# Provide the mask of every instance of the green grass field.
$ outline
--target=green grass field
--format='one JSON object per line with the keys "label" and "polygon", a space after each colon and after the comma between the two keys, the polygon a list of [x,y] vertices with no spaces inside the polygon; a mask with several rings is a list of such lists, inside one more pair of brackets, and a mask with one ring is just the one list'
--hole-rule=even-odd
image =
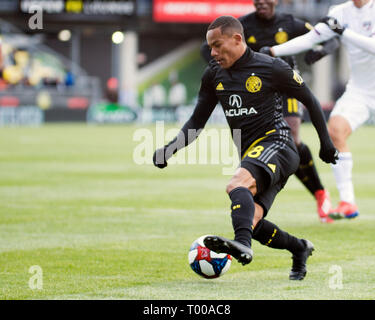
{"label": "green grass field", "polygon": [[[138,126],[92,126],[67,124],[63,125],[48,125],[38,128],[0,128],[0,299],[242,299],[375,299],[375,257],[374,252],[375,198],[374,146],[375,127],[363,127],[349,139],[355,162],[353,177],[361,215],[357,219],[338,221],[330,226],[318,222],[314,199],[293,176],[276,200],[268,218],[290,233],[309,239],[315,244],[316,250],[308,262],[308,275],[302,282],[290,282],[288,276],[291,265],[291,256],[288,252],[266,248],[254,241],[254,261],[245,267],[234,261],[229,272],[219,279],[206,280],[197,276],[188,266],[187,255],[191,242],[203,234],[218,234],[229,237],[233,236],[229,211],[230,203],[224,188],[230,176],[222,175],[222,165],[171,165],[162,171],[150,165],[135,165],[132,152],[139,142],[133,141],[133,134]],[[312,127],[305,124],[302,129],[303,140],[312,148],[323,182],[331,193],[333,204],[337,204],[338,196],[330,166],[318,160],[318,139]],[[36,265],[42,269],[42,288],[30,289],[29,282],[35,274],[29,273],[30,267]],[[335,268],[342,268],[342,289],[334,286],[338,274]]]}

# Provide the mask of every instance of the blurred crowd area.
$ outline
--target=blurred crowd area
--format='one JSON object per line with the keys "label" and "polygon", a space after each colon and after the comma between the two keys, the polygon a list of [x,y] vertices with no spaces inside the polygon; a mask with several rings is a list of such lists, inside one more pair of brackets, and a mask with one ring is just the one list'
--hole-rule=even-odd
{"label": "blurred crowd area", "polygon": [[2,57],[0,68],[0,91],[2,91],[16,87],[29,87],[33,88],[52,87],[58,87],[60,86],[69,87],[74,85],[74,76],[69,70],[65,68],[62,62],[56,57],[45,52],[28,48],[18,47],[12,45],[3,38],[1,41]]}
{"label": "blurred crowd area", "polygon": [[291,13],[297,16],[305,19],[314,23],[316,22],[326,15],[327,15],[330,6],[342,3],[348,0],[279,0],[279,10],[286,12]]}

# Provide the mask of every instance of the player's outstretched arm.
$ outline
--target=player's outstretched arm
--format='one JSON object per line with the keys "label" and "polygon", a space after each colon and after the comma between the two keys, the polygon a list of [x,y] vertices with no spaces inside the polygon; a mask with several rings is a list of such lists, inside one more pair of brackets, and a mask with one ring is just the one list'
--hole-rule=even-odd
{"label": "player's outstretched arm", "polygon": [[285,56],[294,55],[304,52],[313,48],[317,44],[324,42],[331,39],[338,35],[333,31],[324,23],[318,23],[311,31],[301,36],[295,38],[289,41],[284,43],[270,48],[271,55],[277,57]]}
{"label": "player's outstretched arm", "polygon": [[365,36],[354,31],[349,28],[346,28],[340,25],[340,23],[334,18],[328,16],[320,20],[325,24],[334,32],[341,36],[345,40],[357,46],[362,49],[371,53],[375,54],[375,29],[373,29],[373,34],[369,37]]}
{"label": "player's outstretched arm", "polygon": [[166,145],[154,151],[153,160],[154,165],[160,168],[163,168],[167,166],[167,161],[179,150],[185,147],[194,141],[198,136],[204,127],[216,105],[218,101],[216,95],[214,88],[212,87],[210,70],[207,68],[203,76],[200,90],[198,96],[198,101],[192,115],[182,128],[174,139]]}
{"label": "player's outstretched arm", "polygon": [[367,37],[356,32],[348,28],[346,28],[342,35],[342,38],[362,49],[369,52],[373,54],[375,54],[375,32],[373,33],[371,37]]}
{"label": "player's outstretched arm", "polygon": [[304,59],[306,63],[306,64],[311,65],[315,63],[324,57],[335,52],[340,46],[340,40],[339,36],[337,36],[333,38],[310,50],[306,52]]}
{"label": "player's outstretched arm", "polygon": [[338,152],[334,146],[332,141],[328,133],[326,122],[320,103],[305,84],[301,76],[286,63],[280,59],[274,59],[273,77],[274,85],[282,92],[291,97],[294,97],[305,105],[309,112],[311,120],[318,134],[321,146],[319,156],[325,162],[335,164],[338,157]]}

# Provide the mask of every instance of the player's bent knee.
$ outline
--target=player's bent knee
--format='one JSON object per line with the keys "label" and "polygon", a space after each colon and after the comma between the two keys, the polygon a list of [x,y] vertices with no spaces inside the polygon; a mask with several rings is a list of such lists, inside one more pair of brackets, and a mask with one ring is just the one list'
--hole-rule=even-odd
{"label": "player's bent knee", "polygon": [[229,182],[226,187],[226,193],[228,194],[233,190],[239,187],[244,187],[250,189],[253,195],[256,193],[256,181],[252,175],[245,169],[243,168],[239,168]]}
{"label": "player's bent knee", "polygon": [[301,143],[301,141],[298,130],[297,132],[292,132],[292,136],[294,141],[297,146],[299,146]]}
{"label": "player's bent knee", "polygon": [[263,207],[256,203],[255,204],[255,209],[253,221],[253,227],[255,228],[258,223],[263,217],[264,211]]}
{"label": "player's bent knee", "polygon": [[344,140],[351,134],[352,130],[349,121],[343,117],[338,115],[330,118],[328,124],[328,131],[332,139],[342,139]]}
{"label": "player's bent knee", "polygon": [[239,187],[243,187],[248,188],[245,185],[237,181],[230,181],[226,187],[226,193],[229,194],[230,194],[230,192]]}
{"label": "player's bent knee", "polygon": [[339,146],[345,142],[346,138],[346,137],[343,130],[339,127],[335,125],[331,125],[328,127],[328,131],[330,138],[331,136],[332,141],[336,147]]}
{"label": "player's bent knee", "polygon": [[301,119],[298,117],[285,117],[284,119],[288,124],[291,129],[291,133],[293,138],[296,145],[299,145],[301,142],[300,137],[299,130],[301,123]]}

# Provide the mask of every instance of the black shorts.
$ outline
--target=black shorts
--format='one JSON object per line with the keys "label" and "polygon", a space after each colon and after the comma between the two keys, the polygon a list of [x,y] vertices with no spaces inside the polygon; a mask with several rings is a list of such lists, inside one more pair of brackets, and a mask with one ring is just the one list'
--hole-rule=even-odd
{"label": "black shorts", "polygon": [[277,194],[285,185],[290,175],[294,174],[298,167],[300,159],[297,150],[288,130],[280,130],[269,136],[265,136],[264,139],[260,139],[246,151],[241,160],[240,167],[247,169],[256,180],[257,189],[257,193],[254,197],[254,201],[263,207],[264,211],[264,216],[266,216]]}
{"label": "black shorts", "polygon": [[297,117],[301,118],[303,114],[303,109],[301,103],[299,103],[297,99],[284,96],[283,95],[282,99],[283,117]]}

